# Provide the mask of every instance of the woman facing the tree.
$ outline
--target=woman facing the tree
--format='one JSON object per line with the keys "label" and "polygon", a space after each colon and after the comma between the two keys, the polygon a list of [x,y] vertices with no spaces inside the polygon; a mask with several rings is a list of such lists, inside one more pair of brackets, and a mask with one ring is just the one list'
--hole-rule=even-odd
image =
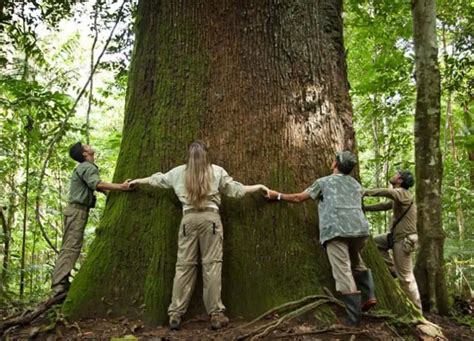
{"label": "woman facing the tree", "polygon": [[172,299],[168,311],[170,319],[170,328],[176,330],[180,328],[181,318],[188,308],[196,280],[196,268],[198,260],[198,251],[200,251],[203,277],[203,298],[206,310],[211,317],[211,329],[220,329],[228,324],[228,319],[224,314],[225,308],[221,300],[221,282],[223,247],[223,228],[219,212],[219,206],[221,202],[221,194],[239,199],[247,193],[268,189],[262,185],[246,186],[232,179],[222,167],[210,163],[207,154],[207,146],[203,141],[197,140],[189,146],[186,164],[174,168],[165,174],[158,172],[149,177],[131,181],[130,186],[145,184],[160,188],[173,188],[183,206],[183,217],[179,228],[176,270],[173,284]]}

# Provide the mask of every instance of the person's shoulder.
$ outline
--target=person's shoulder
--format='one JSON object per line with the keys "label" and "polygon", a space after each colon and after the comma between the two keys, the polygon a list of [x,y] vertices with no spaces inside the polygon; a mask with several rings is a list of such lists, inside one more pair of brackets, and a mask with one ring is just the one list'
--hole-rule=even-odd
{"label": "person's shoulder", "polygon": [[211,163],[211,167],[214,172],[221,173],[226,173],[226,170],[222,167],[218,165],[212,164]]}
{"label": "person's shoulder", "polygon": [[80,171],[78,172],[83,172],[91,170],[98,170],[98,167],[94,164],[88,161],[83,161],[76,166],[75,170]]}
{"label": "person's shoulder", "polygon": [[319,182],[324,182],[329,181],[335,177],[332,173],[331,175],[324,176],[317,179],[315,180]]}
{"label": "person's shoulder", "polygon": [[344,180],[351,183],[358,187],[361,187],[361,185],[359,181],[352,176],[351,175],[347,175],[343,177],[346,179]]}
{"label": "person's shoulder", "polygon": [[184,172],[186,168],[186,165],[184,164],[173,168],[168,172],[171,174],[180,174]]}

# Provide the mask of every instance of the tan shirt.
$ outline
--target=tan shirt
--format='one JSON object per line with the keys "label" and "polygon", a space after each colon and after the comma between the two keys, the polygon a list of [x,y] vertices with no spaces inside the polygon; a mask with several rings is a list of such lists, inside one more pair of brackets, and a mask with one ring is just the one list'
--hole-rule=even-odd
{"label": "tan shirt", "polygon": [[[217,208],[221,202],[221,193],[229,197],[240,198],[245,195],[244,187],[241,183],[234,181],[222,167],[215,165],[211,165],[213,173],[212,176],[211,190],[208,196],[206,207]],[[187,191],[185,187],[185,175],[186,165],[182,165],[172,169],[168,172],[164,174],[159,172],[152,175],[149,182],[151,186],[154,186],[160,188],[172,188],[182,204],[184,211],[193,207],[189,202],[187,198]]]}
{"label": "tan shirt", "polygon": [[[391,230],[393,225],[403,214],[414,200],[413,196],[407,189],[401,188],[396,188],[392,189],[377,189],[367,190],[365,193],[366,196],[385,197],[393,200],[388,202],[372,205],[364,206],[364,211],[380,211],[393,209],[393,213],[391,225]],[[416,205],[414,202],[409,210],[396,226],[394,231],[394,240],[397,241],[403,239],[406,235],[417,233],[416,224]]]}

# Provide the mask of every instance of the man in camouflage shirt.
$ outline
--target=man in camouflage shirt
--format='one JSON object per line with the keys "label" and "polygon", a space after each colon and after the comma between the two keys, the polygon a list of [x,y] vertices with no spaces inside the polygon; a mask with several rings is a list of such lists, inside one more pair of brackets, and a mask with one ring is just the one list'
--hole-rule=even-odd
{"label": "man in camouflage shirt", "polygon": [[72,173],[70,185],[68,205],[64,210],[64,226],[63,243],[56,262],[52,278],[52,287],[54,296],[68,291],[70,285],[69,280],[69,276],[80,254],[82,246],[85,228],[88,218],[89,210],[95,206],[95,199],[94,191],[99,191],[103,192],[108,190],[121,191],[130,191],[128,181],[121,184],[110,183],[101,181],[98,168],[94,163],[95,155],[95,151],[91,146],[82,144],[78,142],[71,146],[69,151],[70,157],[79,163]]}
{"label": "man in camouflage shirt", "polygon": [[366,267],[360,254],[366,243],[369,235],[368,223],[362,211],[362,197],[363,191],[361,185],[352,177],[348,175],[357,163],[356,156],[348,150],[337,154],[336,158],[332,165],[333,174],[316,180],[311,186],[301,193],[287,194],[269,191],[267,197],[271,199],[283,200],[298,203],[311,199],[319,201],[319,218],[320,242],[326,249],[336,286],[336,290],[341,293],[345,304],[348,317],[346,323],[350,325],[358,325],[362,309],[367,310],[376,304],[372,274]]}

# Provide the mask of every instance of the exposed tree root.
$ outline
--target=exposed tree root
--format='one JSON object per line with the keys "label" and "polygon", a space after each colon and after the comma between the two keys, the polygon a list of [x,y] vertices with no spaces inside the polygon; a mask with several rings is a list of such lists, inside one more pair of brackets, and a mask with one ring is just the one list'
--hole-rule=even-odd
{"label": "exposed tree root", "polygon": [[19,315],[17,314],[6,318],[0,322],[0,336],[4,334],[7,330],[13,327],[22,326],[27,324],[31,322],[45,312],[51,307],[64,301],[66,297],[67,293],[63,293],[40,303],[37,308],[24,314]]}
{"label": "exposed tree root", "polygon": [[331,296],[321,295],[311,295],[295,301],[289,302],[271,309],[245,325],[238,329],[245,329],[266,318],[274,314],[285,312],[287,313],[277,319],[256,328],[237,338],[239,340],[243,340],[251,336],[252,340],[265,337],[274,331],[283,324],[299,316],[303,315],[316,308],[324,304],[333,303],[342,306],[344,306],[342,302]]}

